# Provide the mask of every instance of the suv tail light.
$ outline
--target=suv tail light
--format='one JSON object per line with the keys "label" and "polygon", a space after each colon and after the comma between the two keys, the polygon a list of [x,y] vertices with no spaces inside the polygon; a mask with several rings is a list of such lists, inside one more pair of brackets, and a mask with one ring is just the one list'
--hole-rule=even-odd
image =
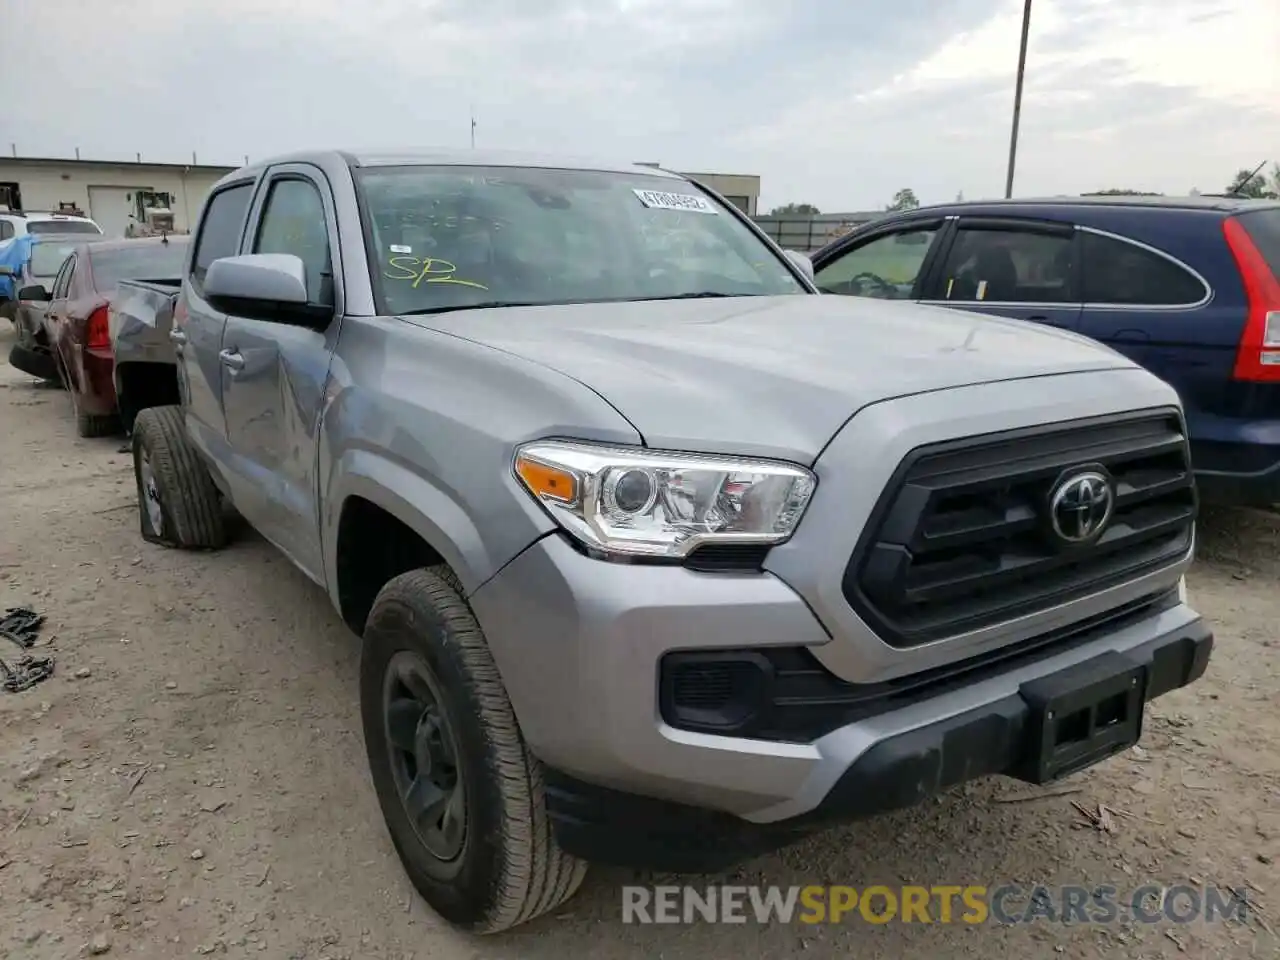
{"label": "suv tail light", "polygon": [[108,317],[108,307],[104,305],[95,308],[89,316],[86,327],[86,345],[87,349],[109,350],[111,346]]}
{"label": "suv tail light", "polygon": [[1280,281],[1272,271],[1267,261],[1242,224],[1234,218],[1227,218],[1223,225],[1225,238],[1239,268],[1248,303],[1248,314],[1239,345],[1233,376],[1235,380],[1270,382],[1280,382]]}

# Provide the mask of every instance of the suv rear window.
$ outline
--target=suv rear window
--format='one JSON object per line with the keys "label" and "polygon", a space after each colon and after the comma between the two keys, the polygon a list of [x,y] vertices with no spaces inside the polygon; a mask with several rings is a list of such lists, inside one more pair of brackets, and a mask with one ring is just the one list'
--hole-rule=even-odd
{"label": "suv rear window", "polygon": [[1244,228],[1267,263],[1275,277],[1280,279],[1280,207],[1241,214],[1236,219]]}
{"label": "suv rear window", "polygon": [[39,220],[27,222],[27,230],[28,234],[57,234],[61,235],[74,234],[83,234],[102,235],[100,231],[95,224],[89,222],[73,220]]}
{"label": "suv rear window", "polygon": [[1202,282],[1174,261],[1128,241],[1083,230],[1082,235],[1083,267],[1083,298],[1085,303],[1107,305],[1183,306],[1202,302],[1209,294]]}
{"label": "suv rear window", "polygon": [[33,277],[40,278],[53,278],[58,272],[64,262],[75,250],[75,244],[46,241],[32,245],[30,256],[30,272]]}

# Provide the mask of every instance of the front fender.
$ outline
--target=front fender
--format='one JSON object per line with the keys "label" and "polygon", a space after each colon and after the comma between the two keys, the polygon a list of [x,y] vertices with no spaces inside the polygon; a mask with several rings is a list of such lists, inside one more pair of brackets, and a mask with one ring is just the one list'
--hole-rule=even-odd
{"label": "front fender", "polygon": [[[335,462],[323,518],[325,565],[330,595],[337,598],[337,555],[338,527],[344,505],[350,497],[359,497],[385,510],[415,532],[449,564],[468,595],[486,581],[508,558],[494,558],[476,526],[456,499],[405,464],[370,450],[347,450]],[[529,542],[555,527],[550,517],[530,511],[526,516],[536,525]]]}
{"label": "front fender", "polygon": [[554,520],[525,491],[512,470],[512,456],[521,443],[551,436],[572,437],[606,443],[639,443],[639,434],[621,414],[583,384],[534,362],[457,337],[440,334],[396,320],[347,317],[332,363],[318,446],[318,514],[330,597],[337,598],[337,540],[344,503],[356,495],[387,511],[419,535],[452,567],[468,596],[529,545],[557,527]]}

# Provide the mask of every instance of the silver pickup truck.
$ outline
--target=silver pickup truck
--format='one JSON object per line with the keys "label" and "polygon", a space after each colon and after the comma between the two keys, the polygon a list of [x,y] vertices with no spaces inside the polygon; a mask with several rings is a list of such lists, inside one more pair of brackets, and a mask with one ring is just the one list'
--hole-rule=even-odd
{"label": "silver pickup truck", "polygon": [[181,402],[140,412],[132,440],[143,536],[172,546],[209,549],[225,544],[224,500],[316,582],[363,644],[359,689],[370,771],[391,838],[417,890],[447,920],[480,933],[505,929],[551,909],[574,893],[590,860],[675,872],[716,870],[834,822],[905,807],[974,777],[1000,774],[1045,784],[1122,752],[1140,737],[1146,701],[1193,681],[1207,668],[1213,634],[1186,601],[1182,575],[1192,559],[1197,501],[1177,395],[1120,355],[1073,334],[946,309],[818,294],[802,257],[786,255],[723,198],[682,177],[653,169],[479,153],[375,156],[326,151],[281,157],[235,171],[217,184],[203,208],[172,324]]}

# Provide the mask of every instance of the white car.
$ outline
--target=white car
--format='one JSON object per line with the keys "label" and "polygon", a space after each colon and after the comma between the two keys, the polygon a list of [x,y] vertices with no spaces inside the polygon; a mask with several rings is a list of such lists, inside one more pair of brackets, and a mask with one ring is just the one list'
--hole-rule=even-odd
{"label": "white car", "polygon": [[89,218],[67,214],[48,212],[18,212],[2,211],[0,215],[0,251],[15,238],[30,234],[85,234],[102,236],[104,232],[98,224]]}

